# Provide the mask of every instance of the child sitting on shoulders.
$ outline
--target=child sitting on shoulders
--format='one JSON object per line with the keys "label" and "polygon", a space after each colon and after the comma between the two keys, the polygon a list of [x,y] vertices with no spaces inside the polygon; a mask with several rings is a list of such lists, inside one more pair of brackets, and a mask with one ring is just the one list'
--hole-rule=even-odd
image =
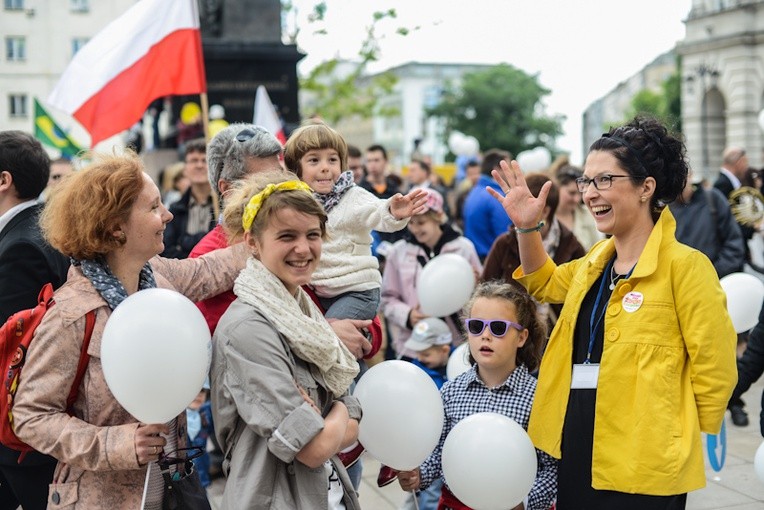
{"label": "child sitting on shoulders", "polygon": [[409,218],[423,210],[426,196],[422,190],[415,190],[406,195],[397,194],[387,200],[379,199],[354,183],[352,172],[347,169],[347,144],[342,136],[325,124],[310,124],[297,129],[286,142],[284,158],[286,166],[313,190],[314,196],[323,206],[328,216],[328,235],[318,267],[313,276],[311,283],[322,307],[326,310],[325,318],[350,319],[372,319],[376,316],[380,298],[381,277],[377,259],[371,253],[371,230],[394,232],[405,228]]}
{"label": "child sitting on shoulders", "polygon": [[[448,434],[459,421],[477,412],[495,412],[511,418],[527,430],[537,380],[528,373],[538,367],[546,334],[544,324],[539,320],[534,302],[526,293],[517,290],[508,284],[494,281],[480,284],[465,307],[464,312],[472,368],[453,380],[445,383],[441,390],[445,416],[444,426],[438,446],[419,468],[398,473],[400,486],[407,491],[424,489],[443,476],[441,461],[443,445]],[[525,503],[518,505],[515,510],[548,510],[555,501],[557,490],[557,460],[537,449],[538,468],[536,478]],[[444,480],[438,509],[466,510],[470,509],[451,492]]]}

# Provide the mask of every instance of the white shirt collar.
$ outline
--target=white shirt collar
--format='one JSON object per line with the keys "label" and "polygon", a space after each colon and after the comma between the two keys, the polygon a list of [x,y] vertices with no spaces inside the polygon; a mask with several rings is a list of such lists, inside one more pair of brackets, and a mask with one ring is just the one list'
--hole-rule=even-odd
{"label": "white shirt collar", "polygon": [[37,199],[33,199],[21,203],[13,207],[0,216],[0,232],[2,232],[9,222],[18,214],[26,209],[37,205]]}
{"label": "white shirt collar", "polygon": [[722,167],[721,169],[721,173],[725,175],[731,182],[733,186],[734,189],[739,189],[742,185],[739,179],[732,173],[728,170],[726,168]]}

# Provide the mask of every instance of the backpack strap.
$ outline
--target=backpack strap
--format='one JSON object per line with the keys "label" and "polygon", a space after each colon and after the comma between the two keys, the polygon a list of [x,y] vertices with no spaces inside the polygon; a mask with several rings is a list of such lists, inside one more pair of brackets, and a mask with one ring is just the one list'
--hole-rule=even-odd
{"label": "backpack strap", "polygon": [[81,353],[75,378],[67,398],[67,410],[70,411],[78,395],[78,390],[84,376],[90,357],[88,353],[88,349],[94,328],[95,322],[95,311],[89,311],[86,315],[86,325],[83,344],[82,343]]}

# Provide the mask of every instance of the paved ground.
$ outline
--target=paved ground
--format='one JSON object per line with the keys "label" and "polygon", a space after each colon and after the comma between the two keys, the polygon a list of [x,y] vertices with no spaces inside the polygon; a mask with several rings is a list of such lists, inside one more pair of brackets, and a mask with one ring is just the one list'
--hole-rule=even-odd
{"label": "paved ground", "polygon": [[[756,478],[753,468],[753,460],[756,450],[763,441],[759,431],[760,398],[764,387],[764,381],[760,381],[744,395],[751,424],[742,428],[733,426],[727,414],[727,453],[725,465],[719,473],[711,469],[710,465],[706,459],[707,487],[692,493],[688,496],[688,510],[764,510],[764,483]],[[396,483],[380,489],[376,485],[379,463],[367,454],[363,456],[364,472],[360,494],[361,505],[366,510],[393,510],[398,508],[407,496]],[[223,479],[217,479],[208,491],[213,510],[219,509],[224,483]]]}

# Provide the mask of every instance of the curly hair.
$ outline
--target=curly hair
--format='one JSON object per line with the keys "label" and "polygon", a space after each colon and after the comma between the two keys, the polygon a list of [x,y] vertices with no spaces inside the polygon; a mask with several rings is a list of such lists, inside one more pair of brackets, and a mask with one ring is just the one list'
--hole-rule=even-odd
{"label": "curly hair", "polygon": [[[244,211],[251,198],[270,184],[277,184],[290,181],[299,181],[293,174],[289,172],[269,171],[252,175],[236,183],[223,211],[223,226],[231,239],[241,239],[245,233],[242,221]],[[319,218],[322,238],[326,238],[326,228],[327,216],[323,208],[315,199],[312,194],[302,191],[282,191],[271,194],[263,203],[250,228],[250,233],[258,236],[267,228],[271,216],[279,210],[289,208]]]}
{"label": "curly hair", "polygon": [[91,154],[92,163],[64,180],[56,193],[51,195],[46,203],[40,219],[42,232],[49,244],[65,255],[76,259],[91,260],[111,252],[120,247],[126,240],[116,238],[113,234],[120,224],[128,220],[132,208],[144,187],[144,166],[137,154],[131,150],[126,150],[124,154]]}
{"label": "curly hair", "polygon": [[636,183],[643,182],[648,176],[656,180],[656,189],[651,201],[655,221],[661,210],[680,195],[685,185],[689,169],[686,160],[686,148],[680,136],[675,136],[668,132],[667,128],[656,119],[644,116],[637,116],[630,122],[622,126],[612,128],[590,146],[590,151],[605,151],[611,153],[631,176],[631,180]]}
{"label": "curly hair", "polygon": [[[512,304],[516,312],[517,320],[529,332],[528,337],[524,345],[517,350],[517,363],[525,365],[530,372],[538,368],[547,337],[547,326],[538,316],[536,304],[529,294],[501,281],[496,280],[481,283],[477,286],[467,304],[463,307],[462,316],[466,318],[470,317],[475,302],[480,298],[502,300]],[[474,364],[475,360],[470,353],[470,364]]]}

